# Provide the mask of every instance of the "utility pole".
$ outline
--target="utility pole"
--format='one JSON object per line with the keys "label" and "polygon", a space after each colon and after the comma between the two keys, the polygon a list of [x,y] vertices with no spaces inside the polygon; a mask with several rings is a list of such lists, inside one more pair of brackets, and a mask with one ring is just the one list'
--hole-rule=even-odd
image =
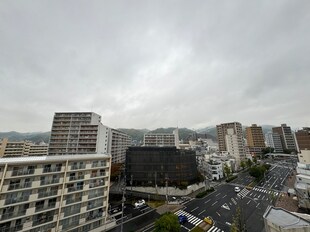
{"label": "utility pole", "polygon": [[168,180],[166,178],[166,201],[168,205]]}
{"label": "utility pole", "polygon": [[123,232],[123,224],[124,208],[124,204],[126,200],[125,196],[126,186],[126,174],[124,169],[123,168],[124,176],[124,181],[122,187],[122,207],[121,222],[121,232]]}

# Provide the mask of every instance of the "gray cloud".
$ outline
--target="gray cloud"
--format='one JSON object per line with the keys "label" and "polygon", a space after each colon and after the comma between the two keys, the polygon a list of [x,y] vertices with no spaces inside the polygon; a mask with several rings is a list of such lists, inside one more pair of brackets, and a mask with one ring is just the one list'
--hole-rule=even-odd
{"label": "gray cloud", "polygon": [[2,103],[0,107],[0,131],[45,131],[50,129],[54,111],[93,111],[102,115],[103,123],[112,127],[147,128],[174,126],[197,128],[229,121],[239,121],[246,125],[253,123],[278,125],[285,122],[293,127],[310,126],[308,100],[310,96],[310,58],[309,1],[259,1],[255,2],[243,1],[226,1],[216,2],[194,1],[33,1],[26,3],[6,0],[0,2],[0,98]]}

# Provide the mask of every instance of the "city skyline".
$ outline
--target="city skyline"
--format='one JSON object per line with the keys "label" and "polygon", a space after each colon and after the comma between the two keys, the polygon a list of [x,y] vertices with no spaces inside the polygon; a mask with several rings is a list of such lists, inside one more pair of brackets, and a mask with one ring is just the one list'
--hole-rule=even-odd
{"label": "city skyline", "polygon": [[285,123],[293,129],[310,125],[310,110],[306,101],[310,98],[310,81],[308,74],[310,70],[309,41],[310,2],[306,1],[293,2],[289,1],[274,2],[266,1],[250,2],[246,1],[222,2],[187,1],[133,2],[95,1],[91,2],[35,1],[25,3],[13,1],[0,1],[0,25],[1,31],[0,52],[0,98],[2,102],[0,109],[0,132],[17,131],[21,132],[50,131],[54,112],[72,112],[91,111],[101,115],[103,124],[115,128],[144,128],[175,127],[197,129],[235,121],[249,126],[253,124],[278,126]]}

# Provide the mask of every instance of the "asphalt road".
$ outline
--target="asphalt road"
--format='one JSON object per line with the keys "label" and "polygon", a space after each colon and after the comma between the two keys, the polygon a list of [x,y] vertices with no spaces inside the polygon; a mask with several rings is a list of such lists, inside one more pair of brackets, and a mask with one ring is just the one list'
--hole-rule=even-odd
{"label": "asphalt road", "polygon": [[[211,216],[215,222],[215,226],[222,231],[230,231],[230,226],[233,220],[233,216],[235,215],[237,207],[240,207],[243,219],[245,221],[248,231],[255,232],[260,232],[264,231],[264,226],[263,215],[266,209],[279,195],[284,186],[285,179],[290,172],[292,168],[282,165],[273,165],[263,181],[257,186],[252,189],[245,189],[246,186],[253,181],[253,177],[249,177],[247,173],[241,173],[240,177],[234,183],[224,184],[216,188],[216,191],[202,199],[195,199],[185,205],[185,208],[175,213],[178,215],[183,214],[189,218],[189,222],[184,224],[181,231],[188,231],[194,227],[202,221],[204,217]],[[238,194],[234,190],[234,186],[239,186],[241,190]]]}
{"label": "asphalt road", "polygon": [[[284,188],[285,180],[292,170],[293,164],[283,161],[272,163],[272,166],[264,178],[257,186],[252,189],[248,189],[246,188],[254,179],[247,174],[249,173],[239,173],[238,178],[231,183],[225,183],[217,187],[215,191],[202,199],[194,199],[184,204],[184,208],[174,213],[177,215],[185,215],[188,217],[188,221],[181,226],[181,232],[189,231],[201,222],[206,216],[211,216],[215,222],[215,225],[213,229],[208,231],[222,231],[229,232],[232,221],[238,207],[241,209],[242,217],[246,225],[248,231],[255,232],[260,232],[264,231],[264,226],[263,215],[267,208],[279,195]],[[238,194],[234,190],[234,186],[239,186],[241,190]],[[152,231],[152,227],[147,231]]]}

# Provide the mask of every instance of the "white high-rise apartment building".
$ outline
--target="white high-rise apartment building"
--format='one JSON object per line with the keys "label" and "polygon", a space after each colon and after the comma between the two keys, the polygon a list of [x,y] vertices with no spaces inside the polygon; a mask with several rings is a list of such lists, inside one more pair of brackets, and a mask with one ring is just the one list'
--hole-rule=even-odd
{"label": "white high-rise apartment building", "polygon": [[163,147],[167,146],[170,147],[174,146],[179,149],[179,139],[178,128],[176,128],[171,135],[171,133],[148,133],[144,135],[144,146],[150,146]]}
{"label": "white high-rise apartment building", "polygon": [[112,163],[125,163],[126,156],[126,152],[127,148],[131,145],[131,137],[126,134],[125,133],[118,130],[112,129],[111,130],[111,143],[110,150],[112,158]]}
{"label": "white high-rise apartment building", "polygon": [[90,112],[80,112],[66,113],[63,112],[59,113],[55,113],[53,121],[50,140],[48,154],[51,155],[79,154],[91,154],[108,153],[108,146],[109,128],[105,126],[101,123],[101,117],[97,114]]}
{"label": "white high-rise apartment building", "polygon": [[105,154],[103,153],[111,154],[112,158],[112,163],[125,163],[126,149],[131,145],[131,137],[120,131],[107,127],[101,123],[101,116],[92,112],[78,112],[66,113],[63,112],[59,113],[55,113],[51,133],[48,155],[82,154]]}
{"label": "white high-rise apartment building", "polygon": [[283,149],[281,139],[279,134],[277,133],[275,133],[269,132],[265,134],[265,140],[267,147],[271,147],[274,148],[274,152],[277,153],[282,153],[283,151]]}
{"label": "white high-rise apartment building", "polygon": [[231,155],[236,159],[236,163],[239,168],[241,161],[241,160],[245,159],[244,148],[244,146],[240,146],[240,143],[238,135],[235,133],[233,128],[228,128],[227,131],[227,133],[225,137],[225,141],[227,150],[227,152]]}
{"label": "white high-rise apartment building", "polygon": [[106,225],[108,214],[108,200],[111,157],[103,154],[86,154],[82,155],[41,156],[4,158],[0,158],[0,174],[1,178],[0,193],[0,231],[47,232],[57,232],[61,231],[76,232],[90,231],[95,232],[103,231]]}
{"label": "white high-rise apartment building", "polygon": [[241,160],[245,159],[246,157],[244,142],[243,137],[242,127],[241,123],[237,122],[233,122],[229,123],[226,123],[215,126],[217,127],[217,131],[219,146],[219,151],[222,152],[229,152],[229,154],[235,158],[237,167],[241,166],[240,165]]}

